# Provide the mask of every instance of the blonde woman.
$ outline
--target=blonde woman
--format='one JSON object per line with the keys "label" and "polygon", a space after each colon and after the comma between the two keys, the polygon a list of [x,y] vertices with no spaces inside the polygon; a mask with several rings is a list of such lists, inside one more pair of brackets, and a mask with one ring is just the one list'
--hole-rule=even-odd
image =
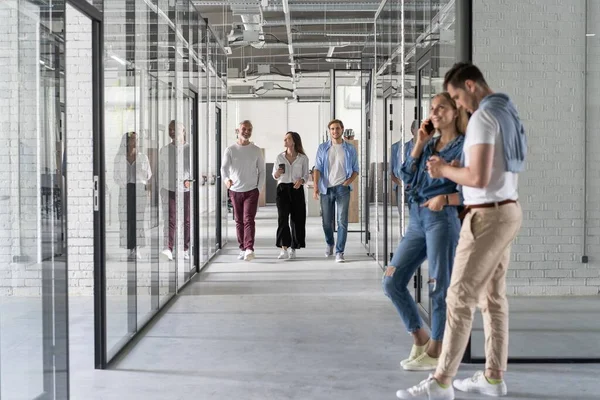
{"label": "blonde woman", "polygon": [[[458,108],[455,101],[445,92],[437,95],[432,99],[429,119],[424,120],[418,132],[412,150],[401,167],[402,181],[409,187],[407,194],[409,205],[410,220],[408,228],[384,274],[383,283],[384,292],[391,300],[400,315],[407,330],[413,336],[414,344],[409,357],[400,363],[405,370],[435,370],[441,350],[446,318],[446,306],[445,299],[450,280],[451,272],[460,229],[457,207],[461,202],[456,184],[448,179],[432,179],[427,172],[426,164],[431,155],[437,155],[450,163],[461,158],[468,116],[465,111]],[[416,305],[407,287],[417,269],[427,259],[429,274],[429,296],[432,304],[431,317],[431,338],[425,330]],[[433,137],[437,131],[439,136]]]}

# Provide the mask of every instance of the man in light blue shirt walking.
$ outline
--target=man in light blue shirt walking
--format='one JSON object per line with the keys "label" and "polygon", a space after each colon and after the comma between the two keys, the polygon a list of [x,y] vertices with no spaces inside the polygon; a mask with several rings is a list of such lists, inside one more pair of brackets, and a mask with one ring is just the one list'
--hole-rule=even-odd
{"label": "man in light blue shirt walking", "polygon": [[322,222],[327,246],[325,254],[328,257],[333,255],[334,243],[334,226],[333,221],[334,205],[337,209],[337,242],[335,246],[336,262],[345,262],[344,253],[348,227],[348,211],[350,199],[351,184],[357,177],[359,172],[357,151],[353,145],[343,140],[344,126],[342,120],[334,119],[328,125],[330,140],[320,145],[317,151],[314,172],[314,200],[320,200],[322,215]]}

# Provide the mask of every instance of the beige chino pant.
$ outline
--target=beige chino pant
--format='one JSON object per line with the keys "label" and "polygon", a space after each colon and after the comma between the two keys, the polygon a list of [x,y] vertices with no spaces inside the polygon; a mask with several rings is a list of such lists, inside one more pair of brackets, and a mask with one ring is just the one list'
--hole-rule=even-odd
{"label": "beige chino pant", "polygon": [[507,367],[508,347],[508,305],[506,295],[506,273],[510,259],[511,245],[521,226],[522,220],[522,211],[519,203],[509,203],[504,205],[486,208],[472,208],[465,218],[461,230],[452,272],[451,280],[446,299],[447,309],[447,318],[441,356],[438,361],[437,374],[452,377],[456,374],[469,339],[475,308],[480,307],[483,316],[485,339],[486,368],[505,371]]}

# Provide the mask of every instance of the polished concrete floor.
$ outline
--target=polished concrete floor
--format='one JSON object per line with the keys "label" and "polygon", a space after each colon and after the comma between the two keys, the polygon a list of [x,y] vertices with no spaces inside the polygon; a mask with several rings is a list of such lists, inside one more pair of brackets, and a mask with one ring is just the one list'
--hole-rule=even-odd
{"label": "polished concrete floor", "polygon": [[[126,355],[109,370],[93,370],[93,330],[89,313],[71,313],[71,399],[82,400],[142,399],[147,400],[221,399],[270,400],[324,400],[393,399],[398,388],[418,383],[428,374],[402,372],[397,364],[409,351],[411,342],[392,306],[380,290],[381,270],[365,253],[358,233],[350,233],[346,252],[347,264],[337,264],[331,259],[325,259],[320,221],[316,218],[309,219],[307,249],[299,251],[297,260],[276,260],[278,250],[274,248],[275,224],[273,209],[266,208],[258,213],[256,259],[250,263],[237,260],[235,238],[204,272],[195,278]],[[511,364],[507,377],[510,395],[506,399],[590,400],[599,399],[598,380],[600,365],[558,364]],[[471,375],[481,365],[463,365],[459,376]],[[473,395],[458,395],[458,399],[479,399]]]}

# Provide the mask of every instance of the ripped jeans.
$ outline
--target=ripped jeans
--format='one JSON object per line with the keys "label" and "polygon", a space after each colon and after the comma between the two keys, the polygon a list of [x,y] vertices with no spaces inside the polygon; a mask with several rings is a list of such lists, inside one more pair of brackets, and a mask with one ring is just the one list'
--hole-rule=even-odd
{"label": "ripped jeans", "polygon": [[419,266],[427,259],[429,271],[429,277],[423,277],[424,281],[429,279],[429,296],[431,303],[431,340],[442,341],[446,320],[446,295],[450,280],[452,267],[460,231],[460,224],[456,207],[445,207],[441,212],[434,212],[413,202],[410,206],[410,219],[408,228],[405,235],[399,244],[389,265],[396,268],[393,276],[389,277],[384,276],[382,284],[385,295],[391,299],[409,333],[413,333],[423,326],[416,304],[407,287]]}

